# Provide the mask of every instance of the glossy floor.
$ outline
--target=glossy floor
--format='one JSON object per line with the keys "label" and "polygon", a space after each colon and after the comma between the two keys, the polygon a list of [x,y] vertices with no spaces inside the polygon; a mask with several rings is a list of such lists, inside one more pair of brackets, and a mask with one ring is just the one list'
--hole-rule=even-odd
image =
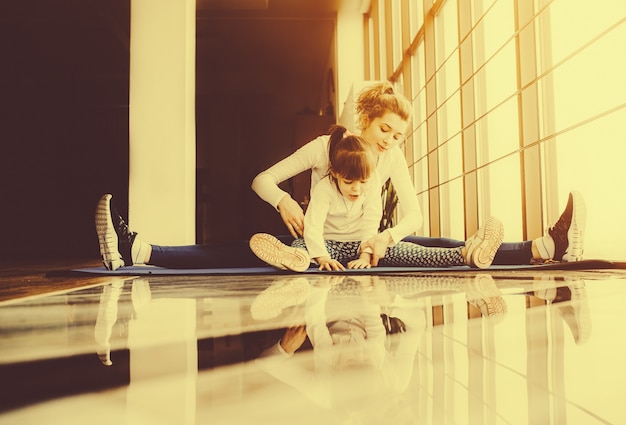
{"label": "glossy floor", "polygon": [[[1,381],[0,422],[4,424],[277,424],[626,424],[626,344],[623,327],[626,322],[626,273],[618,271],[548,272],[536,274],[530,272],[410,274],[370,276],[344,275],[219,276],[114,278],[84,281],[70,278],[56,282],[60,289],[47,294],[9,297],[0,302],[0,371]],[[292,357],[283,350],[298,349]]]}

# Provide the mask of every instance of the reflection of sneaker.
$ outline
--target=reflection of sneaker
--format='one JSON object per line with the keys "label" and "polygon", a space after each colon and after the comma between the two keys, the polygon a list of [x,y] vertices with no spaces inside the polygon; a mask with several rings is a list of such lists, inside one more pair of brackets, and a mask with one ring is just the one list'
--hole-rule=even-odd
{"label": "reflection of sneaker", "polygon": [[308,280],[303,277],[296,277],[298,278],[279,279],[259,294],[253,301],[250,309],[252,317],[256,320],[268,320],[278,317],[284,309],[304,303],[308,295],[310,288]]}
{"label": "reflection of sneaker", "polygon": [[105,194],[100,199],[97,205],[95,215],[95,222],[99,243],[101,256],[105,267],[109,270],[115,270],[123,266],[130,266],[133,264],[131,256],[131,251],[132,245],[137,234],[135,232],[131,232],[124,220],[117,212],[113,203],[111,194]]}
{"label": "reflection of sneaker", "polygon": [[278,239],[271,235],[263,233],[258,233],[251,237],[249,243],[251,249],[257,257],[269,264],[281,270],[290,270],[300,272],[307,270],[310,266],[311,262],[307,251],[289,246],[284,244]]}
{"label": "reflection of sneaker", "polygon": [[584,200],[582,196],[579,192],[574,191],[569,194],[567,206],[554,226],[548,229],[548,233],[554,241],[555,247],[555,253],[553,259],[557,261],[573,262],[582,260],[586,214],[586,208]]}
{"label": "reflection of sneaker", "polygon": [[145,279],[135,279],[132,281],[131,294],[131,299],[133,307],[135,314],[138,314],[141,309],[152,301],[152,295],[150,287],[149,281]]}
{"label": "reflection of sneaker", "polygon": [[124,283],[123,279],[114,278],[110,284],[103,286],[100,298],[98,311],[94,331],[94,337],[97,349],[96,350],[98,356],[103,365],[110,366],[113,364],[111,358],[111,345],[110,341],[112,334],[113,327],[117,320],[118,312],[118,301],[122,291]]}
{"label": "reflection of sneaker", "polygon": [[465,263],[471,267],[482,268],[486,268],[490,266],[495,256],[496,252],[502,243],[504,232],[502,223],[494,217],[490,217],[482,227],[472,236],[465,242]]}
{"label": "reflection of sneaker", "polygon": [[506,301],[502,298],[500,289],[495,284],[494,280],[491,275],[485,274],[479,274],[472,281],[467,284],[466,294],[466,298],[468,302],[480,310],[483,317],[489,317],[503,315],[507,312],[507,306]]}
{"label": "reflection of sneaker", "polygon": [[578,345],[583,344],[589,339],[591,332],[591,320],[587,297],[585,290],[585,282],[581,280],[571,285],[558,289],[565,290],[564,302],[558,301],[559,297],[554,300],[560,314],[569,327],[575,342]]}

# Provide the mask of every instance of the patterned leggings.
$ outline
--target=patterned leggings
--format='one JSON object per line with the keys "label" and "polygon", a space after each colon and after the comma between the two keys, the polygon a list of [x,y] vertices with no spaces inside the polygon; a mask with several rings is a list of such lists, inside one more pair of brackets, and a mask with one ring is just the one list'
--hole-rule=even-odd
{"label": "patterned leggings", "polygon": [[[385,256],[379,261],[379,266],[386,266],[407,267],[411,266],[422,267],[440,267],[466,265],[461,254],[462,247],[452,248],[426,247],[410,242],[400,242],[393,246],[386,249]],[[359,255],[360,242],[343,242],[326,240],[325,245],[330,257],[345,265],[350,261],[357,259]],[[291,245],[297,248],[306,249],[306,245],[303,238],[297,238]]]}

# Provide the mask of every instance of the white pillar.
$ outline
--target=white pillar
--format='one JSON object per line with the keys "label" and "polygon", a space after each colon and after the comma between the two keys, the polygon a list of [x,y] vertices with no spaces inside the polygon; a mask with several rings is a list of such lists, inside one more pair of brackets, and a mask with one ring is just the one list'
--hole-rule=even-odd
{"label": "white pillar", "polygon": [[[336,57],[337,65],[337,96],[338,106],[337,110],[340,117],[344,116],[344,113],[351,117],[355,116],[352,110],[354,105],[345,103],[351,95],[357,95],[360,93],[350,93],[353,88],[353,84],[364,81],[364,56],[363,13],[368,10],[362,10],[364,2],[343,2],[339,7],[337,14],[337,22],[336,39],[337,53]],[[350,125],[346,126],[353,131],[357,131]],[[347,106],[350,111],[343,111]]]}
{"label": "white pillar", "polygon": [[133,231],[137,231],[143,241],[166,245],[190,244],[195,242],[195,42],[196,0],[131,0],[131,19],[129,117],[130,125],[129,158],[129,223]]}

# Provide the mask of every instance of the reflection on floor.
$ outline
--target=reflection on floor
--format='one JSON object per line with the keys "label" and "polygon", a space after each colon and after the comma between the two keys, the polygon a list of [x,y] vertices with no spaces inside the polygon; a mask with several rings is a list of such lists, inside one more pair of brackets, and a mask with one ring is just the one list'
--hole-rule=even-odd
{"label": "reflection on floor", "polygon": [[2,424],[113,424],[198,424],[202,423],[255,424],[449,424],[589,424],[626,423],[626,410],[621,399],[626,392],[626,345],[622,326],[626,321],[626,272],[605,270],[577,272],[482,272],[361,276],[356,275],[206,276],[131,278],[104,278],[80,288],[0,301],[0,374],[2,381],[0,416]]}

